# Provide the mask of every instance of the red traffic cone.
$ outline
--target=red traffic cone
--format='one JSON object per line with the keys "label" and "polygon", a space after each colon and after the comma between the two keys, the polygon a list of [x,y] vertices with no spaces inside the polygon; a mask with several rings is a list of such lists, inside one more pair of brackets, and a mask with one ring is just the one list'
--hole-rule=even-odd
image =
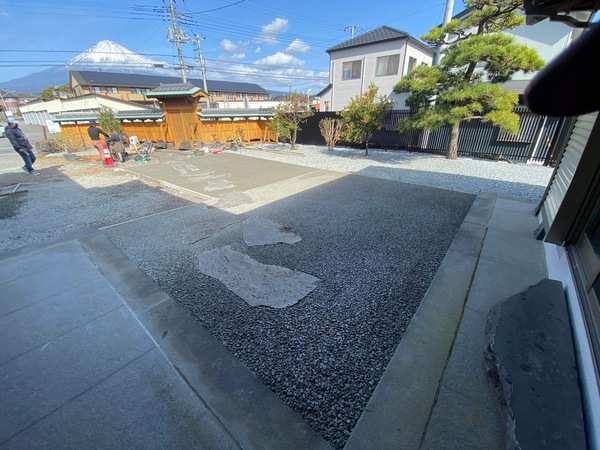
{"label": "red traffic cone", "polygon": [[114,164],[114,162],[111,156],[107,146],[105,143],[103,146],[103,155],[104,165],[107,166],[113,166]]}

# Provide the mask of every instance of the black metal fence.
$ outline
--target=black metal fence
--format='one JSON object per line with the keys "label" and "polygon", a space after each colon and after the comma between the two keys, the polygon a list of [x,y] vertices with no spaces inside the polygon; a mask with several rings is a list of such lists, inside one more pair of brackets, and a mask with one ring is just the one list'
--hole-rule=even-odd
{"label": "black metal fence", "polygon": [[[477,119],[461,123],[459,131],[458,150],[459,156],[466,156],[523,162],[533,162],[554,166],[556,155],[555,148],[560,129],[567,122],[562,118],[540,116],[532,113],[525,107],[518,107],[514,109],[520,116],[520,129],[516,135],[504,132],[498,127]],[[394,129],[399,120],[410,116],[410,110],[392,110],[385,118],[381,130],[373,132],[369,146],[373,148],[396,149],[442,154],[446,153],[449,135],[449,126],[445,126],[433,131],[423,130],[400,133]],[[318,123],[325,117],[337,117],[336,112],[318,112],[302,124],[297,139],[298,144],[313,145],[325,145],[325,141],[320,132]],[[360,148],[360,145],[340,141],[338,145]]]}

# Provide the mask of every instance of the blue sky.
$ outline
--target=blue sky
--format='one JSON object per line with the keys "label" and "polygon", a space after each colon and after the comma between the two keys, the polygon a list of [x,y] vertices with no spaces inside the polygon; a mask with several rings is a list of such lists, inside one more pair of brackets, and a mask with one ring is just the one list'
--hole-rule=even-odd
{"label": "blue sky", "polygon": [[[316,91],[327,83],[329,57],[325,49],[351,38],[350,28],[355,27],[357,35],[386,24],[418,38],[443,20],[445,0],[379,0],[375,1],[335,0],[175,0],[177,11],[183,15],[181,26],[189,36],[198,35],[201,39],[203,55],[207,64],[207,78],[252,82],[274,90]],[[0,0],[0,81],[6,81],[43,70],[54,65],[60,65],[103,40],[110,40],[148,58],[174,65],[178,63],[176,48],[165,39],[171,23],[168,11],[169,0],[105,0],[101,2],[88,0]],[[190,43],[182,46],[186,64],[194,64],[194,46]],[[461,0],[455,0],[454,15],[465,8]]]}

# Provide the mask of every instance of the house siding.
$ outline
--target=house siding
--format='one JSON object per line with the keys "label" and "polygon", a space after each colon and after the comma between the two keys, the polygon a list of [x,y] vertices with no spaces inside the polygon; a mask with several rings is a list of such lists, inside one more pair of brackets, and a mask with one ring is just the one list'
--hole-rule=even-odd
{"label": "house siding", "polygon": [[[331,63],[330,75],[331,91],[331,111],[341,111],[350,101],[352,97],[364,93],[370,83],[375,83],[379,88],[379,93],[385,95],[394,101],[393,109],[402,109],[406,107],[404,101],[408,94],[393,94],[393,87],[407,72],[409,57],[414,57],[419,65],[423,63],[431,65],[434,53],[428,54],[406,39],[392,40],[338,50],[330,53]],[[399,54],[399,73],[395,75],[376,76],[377,58]],[[360,79],[343,80],[343,63],[358,60],[362,62]]]}

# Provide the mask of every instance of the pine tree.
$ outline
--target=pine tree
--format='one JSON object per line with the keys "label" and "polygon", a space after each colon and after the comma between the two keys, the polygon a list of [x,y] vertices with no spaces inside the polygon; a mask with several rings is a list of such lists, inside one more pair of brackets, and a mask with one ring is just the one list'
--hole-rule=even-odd
{"label": "pine tree", "polygon": [[396,93],[411,93],[405,102],[414,113],[411,117],[401,120],[398,125],[399,131],[409,131],[419,129],[435,129],[450,124],[450,134],[446,156],[449,159],[456,159],[458,154],[458,131],[461,122],[476,119],[491,123],[506,131],[517,134],[519,127],[519,117],[513,110],[518,103],[518,95],[504,90],[498,83],[508,82],[517,71],[530,72],[540,70],[544,63],[535,50],[521,44],[515,43],[512,37],[501,32],[521,26],[526,18],[517,12],[522,8],[522,0],[466,0],[465,4],[471,15],[463,20],[453,19],[444,26],[434,28],[420,39],[435,48],[448,46],[439,65],[417,67],[393,87]]}

